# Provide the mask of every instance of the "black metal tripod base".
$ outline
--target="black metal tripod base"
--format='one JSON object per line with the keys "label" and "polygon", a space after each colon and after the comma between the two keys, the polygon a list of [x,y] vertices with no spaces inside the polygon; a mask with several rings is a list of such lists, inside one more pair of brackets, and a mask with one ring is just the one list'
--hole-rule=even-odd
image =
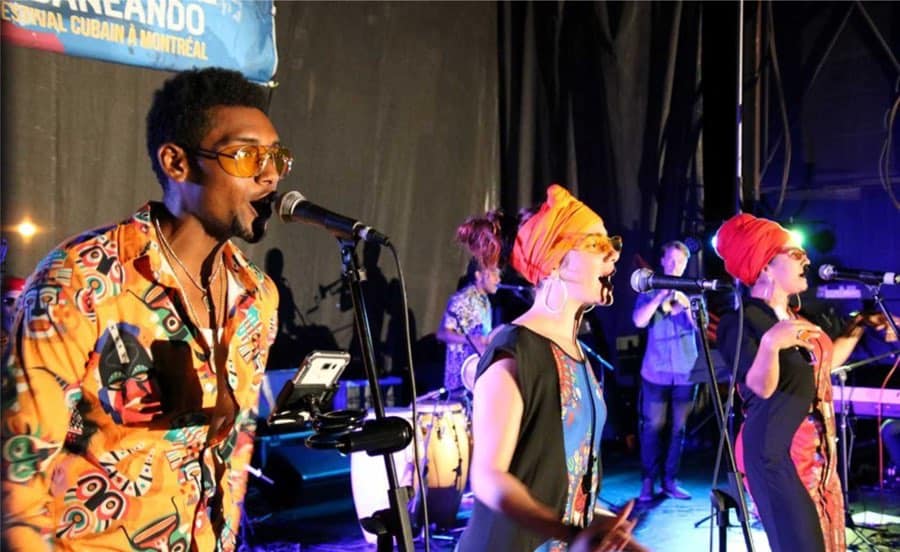
{"label": "black metal tripod base", "polygon": [[861,544],[868,546],[872,550],[878,552],[878,549],[872,541],[862,533],[862,528],[857,525],[853,520],[849,510],[849,505],[845,503],[845,525]]}
{"label": "black metal tripod base", "polygon": [[737,502],[727,493],[719,489],[712,489],[710,493],[710,497],[715,513],[716,523],[719,531],[719,552],[724,552],[727,548],[727,529],[729,525],[729,509],[737,509]]}
{"label": "black metal tripod base", "polygon": [[[402,538],[403,532],[401,526],[401,521],[395,512],[391,509],[384,509],[374,512],[370,517],[364,518],[359,520],[363,529],[368,532],[376,535],[376,550],[379,552],[388,552],[394,550],[394,538]],[[408,486],[398,489],[398,493],[405,493],[408,495],[411,489]],[[409,498],[404,497],[404,502]]]}

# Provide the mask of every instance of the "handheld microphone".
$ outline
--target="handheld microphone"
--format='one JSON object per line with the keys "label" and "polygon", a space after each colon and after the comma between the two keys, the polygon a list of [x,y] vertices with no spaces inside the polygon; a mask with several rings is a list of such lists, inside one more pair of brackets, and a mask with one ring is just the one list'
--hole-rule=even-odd
{"label": "handheld microphone", "polygon": [[634,271],[630,280],[632,289],[639,293],[645,293],[654,290],[666,289],[682,291],[688,293],[695,293],[709,290],[713,291],[731,289],[730,285],[715,279],[708,280],[704,279],[694,279],[655,274],[651,269],[642,268]]}
{"label": "handheld microphone", "polygon": [[359,239],[384,245],[389,244],[389,238],[367,225],[355,219],[338,214],[310,202],[299,191],[288,191],[277,198],[277,211],[284,222],[300,222],[322,227],[339,239]]}
{"label": "handheld microphone", "polygon": [[824,264],[819,267],[818,275],[823,281],[840,280],[849,280],[862,282],[866,284],[875,285],[883,284],[888,285],[896,285],[900,284],[900,274],[893,272],[871,271],[835,267],[834,265],[828,264]]}

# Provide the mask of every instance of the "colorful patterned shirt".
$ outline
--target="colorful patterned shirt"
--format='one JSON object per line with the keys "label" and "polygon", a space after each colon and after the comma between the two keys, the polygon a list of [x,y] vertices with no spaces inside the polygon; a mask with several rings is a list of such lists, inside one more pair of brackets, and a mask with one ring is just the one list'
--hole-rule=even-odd
{"label": "colorful patterned shirt", "polygon": [[[252,448],[258,394],[268,351],[277,330],[277,292],[273,283],[230,242],[223,247],[228,306],[220,343],[213,351],[186,313],[184,299],[173,272],[162,254],[150,213],[163,208],[151,202],[121,224],[88,232],[55,249],[39,264],[22,297],[11,344],[3,358],[2,476],[5,544],[16,550],[62,549],[151,550],[233,550]],[[210,419],[224,420],[214,436],[209,433]]]}
{"label": "colorful patterned shirt", "polygon": [[[607,415],[602,390],[587,361],[579,361],[569,356],[556,343],[551,343],[559,379],[561,416],[568,482],[563,523],[581,527],[587,527],[592,520],[595,508],[598,504],[602,471],[600,456],[601,438]],[[568,549],[566,543],[551,538],[538,548],[536,552],[562,552]]]}
{"label": "colorful patterned shirt", "polygon": [[[492,331],[492,316],[490,302],[486,294],[479,291],[476,286],[472,284],[458,291],[450,298],[441,323],[443,329],[463,335],[476,336],[486,336]],[[463,386],[460,372],[464,359],[478,352],[467,342],[465,343],[448,343],[446,351],[444,386],[449,390],[458,389]]]}

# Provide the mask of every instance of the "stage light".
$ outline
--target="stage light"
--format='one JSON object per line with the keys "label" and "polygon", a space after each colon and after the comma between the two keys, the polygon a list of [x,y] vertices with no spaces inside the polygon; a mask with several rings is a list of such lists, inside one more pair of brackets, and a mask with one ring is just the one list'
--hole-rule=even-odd
{"label": "stage light", "polygon": [[809,250],[809,248],[819,253],[828,253],[832,251],[836,243],[836,237],[833,231],[826,225],[819,221],[812,221],[799,224],[795,223],[787,227],[793,239],[799,246]]}
{"label": "stage light", "polygon": [[710,244],[713,249],[713,250],[717,252],[717,232],[715,235],[714,233],[710,240]]}
{"label": "stage light", "polygon": [[25,218],[15,227],[15,231],[19,233],[19,234],[23,239],[28,240],[35,235],[38,231],[38,227],[29,219]]}
{"label": "stage light", "polygon": [[787,228],[788,232],[791,236],[793,242],[799,247],[803,247],[806,240],[805,232],[801,229],[797,227],[792,228]]}

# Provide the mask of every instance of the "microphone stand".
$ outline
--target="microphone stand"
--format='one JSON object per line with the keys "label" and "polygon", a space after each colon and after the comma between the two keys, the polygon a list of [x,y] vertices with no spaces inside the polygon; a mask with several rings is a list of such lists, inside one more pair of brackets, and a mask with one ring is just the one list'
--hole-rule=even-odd
{"label": "microphone stand", "polygon": [[701,296],[692,296],[690,301],[692,314],[701,337],[701,341],[709,374],[709,387],[714,409],[714,413],[720,432],[721,440],[724,444],[728,465],[728,473],[729,481],[733,483],[737,496],[733,498],[726,493],[716,488],[711,489],[711,499],[719,531],[719,551],[724,552],[727,547],[728,508],[736,507],[746,546],[748,552],[754,552],[753,540],[750,531],[749,516],[744,492],[743,475],[738,471],[733,445],[725,416],[724,408],[716,385],[717,381],[708,338],[705,331],[708,325],[708,320]]}
{"label": "microphone stand", "polygon": [[845,367],[831,372],[837,375],[841,393],[840,448],[841,469],[843,505],[845,524],[857,538],[872,549],[877,550],[871,540],[861,533],[852,518],[849,503],[849,476],[850,454],[852,447],[848,438],[848,423],[850,401],[847,396],[845,386],[849,369]]}
{"label": "microphone stand", "polygon": [[873,286],[867,286],[873,294],[873,299],[879,310],[885,317],[887,322],[896,336],[900,337],[900,331],[896,322],[887,309],[884,303],[884,299],[881,292],[881,283]]}
{"label": "microphone stand", "polygon": [[[841,392],[841,412],[840,435],[841,444],[840,451],[842,463],[841,476],[842,474],[845,524],[857,538],[874,550],[875,547],[871,540],[866,537],[861,533],[853,520],[850,512],[849,497],[849,474],[851,446],[848,440],[848,423],[850,402],[846,394],[846,387],[847,373],[852,369],[876,360],[868,358],[868,360],[841,367],[832,371],[837,376]],[[881,284],[867,286],[873,295],[873,299],[880,312],[884,315],[888,324],[891,328],[895,335],[900,335],[897,324],[885,306],[881,290]],[[889,356],[897,352],[893,351],[883,356]]]}
{"label": "microphone stand", "polygon": [[[363,294],[361,288],[361,282],[365,280],[365,270],[360,268],[356,255],[356,241],[349,239],[339,239],[342,264],[342,275],[349,287],[354,308],[354,320],[361,347],[365,369],[369,383],[374,412],[377,420],[386,418],[374,359],[374,348]],[[408,510],[409,496],[409,488],[400,486],[395,465],[390,452],[385,452],[383,456],[389,488],[388,493],[390,509],[376,512],[367,520],[377,536],[377,550],[380,552],[392,550],[394,539],[400,552],[414,552],[412,524]]]}

